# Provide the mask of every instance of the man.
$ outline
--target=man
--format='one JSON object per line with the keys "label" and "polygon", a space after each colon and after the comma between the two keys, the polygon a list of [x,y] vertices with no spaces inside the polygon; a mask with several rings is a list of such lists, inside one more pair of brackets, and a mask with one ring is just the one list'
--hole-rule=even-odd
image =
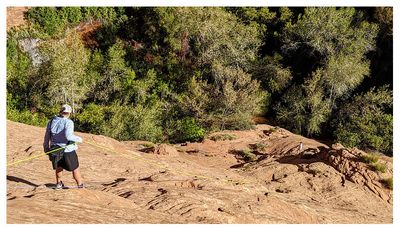
{"label": "man", "polygon": [[44,139],[44,143],[43,145],[45,152],[52,150],[63,148],[59,151],[51,153],[49,157],[52,162],[53,168],[55,170],[56,178],[57,183],[55,188],[60,189],[65,186],[61,180],[63,168],[68,171],[72,171],[73,177],[77,184],[78,188],[83,188],[83,185],[79,170],[79,165],[78,158],[76,152],[78,148],[75,142],[82,142],[82,138],[78,137],[73,134],[74,130],[74,125],[73,121],[69,118],[72,112],[72,108],[69,105],[65,104],[61,108],[58,116],[55,116],[48,122]]}

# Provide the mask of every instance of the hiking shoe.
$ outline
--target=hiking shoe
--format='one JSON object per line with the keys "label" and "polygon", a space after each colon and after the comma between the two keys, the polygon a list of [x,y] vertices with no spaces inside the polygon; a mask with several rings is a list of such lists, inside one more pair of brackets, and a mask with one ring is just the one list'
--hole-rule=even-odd
{"label": "hiking shoe", "polygon": [[64,185],[62,181],[60,181],[60,182],[56,184],[55,189],[57,190],[65,188],[64,187]]}
{"label": "hiking shoe", "polygon": [[84,184],[83,183],[79,185],[78,184],[78,188],[85,188]]}

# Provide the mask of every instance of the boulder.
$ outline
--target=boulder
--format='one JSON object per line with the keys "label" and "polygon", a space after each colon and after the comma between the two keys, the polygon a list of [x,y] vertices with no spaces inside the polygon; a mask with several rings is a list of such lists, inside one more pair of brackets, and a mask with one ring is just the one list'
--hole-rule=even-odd
{"label": "boulder", "polygon": [[174,156],[178,156],[179,154],[175,147],[165,144],[160,144],[155,148],[155,152],[154,153],[158,155],[163,155]]}
{"label": "boulder", "polygon": [[309,148],[305,150],[300,154],[301,158],[306,159],[311,159],[317,156],[317,154],[321,151],[317,148]]}
{"label": "boulder", "polygon": [[332,144],[332,149],[337,150],[345,149],[345,148],[342,144],[338,143],[334,143],[336,144]]}

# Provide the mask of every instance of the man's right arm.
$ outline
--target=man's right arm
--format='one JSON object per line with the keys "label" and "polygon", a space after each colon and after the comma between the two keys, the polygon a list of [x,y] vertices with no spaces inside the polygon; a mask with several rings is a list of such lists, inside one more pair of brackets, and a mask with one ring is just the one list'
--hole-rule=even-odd
{"label": "man's right arm", "polygon": [[72,121],[70,120],[69,120],[66,125],[66,137],[68,141],[79,142],[81,143],[82,142],[82,138],[73,134],[74,130],[74,125]]}

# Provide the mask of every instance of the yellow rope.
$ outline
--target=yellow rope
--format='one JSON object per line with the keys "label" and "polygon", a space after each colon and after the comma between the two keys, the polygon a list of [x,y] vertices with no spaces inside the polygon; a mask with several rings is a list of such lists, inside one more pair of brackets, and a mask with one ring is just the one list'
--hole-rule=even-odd
{"label": "yellow rope", "polygon": [[[9,163],[8,162],[7,167],[15,165],[21,163],[29,161],[33,159],[40,158],[38,157],[44,156],[49,154],[60,150],[66,148],[68,145],[65,147],[61,147],[50,151],[48,152],[43,153],[23,159],[15,161],[16,162]],[[69,144],[72,145],[74,144]]]}
{"label": "yellow rope", "polygon": [[[85,141],[85,142],[102,150],[106,150],[111,152],[115,154],[117,154],[133,159],[140,161],[145,162],[153,166],[156,166],[161,168],[165,168],[169,170],[178,174],[180,174],[201,179],[211,180],[215,180],[215,178],[204,175],[199,174],[195,174],[180,170],[174,169],[172,169],[165,165],[162,165],[158,163],[151,161],[148,160],[138,155],[137,156],[129,155],[124,154],[113,150],[109,148],[93,143],[89,141]],[[237,184],[244,184],[248,182],[234,180],[228,179],[219,179],[219,180]]]}
{"label": "yellow rope", "polygon": [[[215,180],[215,178],[204,175],[199,174],[195,174],[180,170],[175,169],[171,169],[169,166],[160,164],[156,162],[152,161],[150,161],[138,155],[129,155],[115,151],[111,149],[101,145],[99,145],[89,141],[85,141],[85,143],[89,144],[102,150],[107,150],[112,153],[116,154],[121,155],[127,158],[137,160],[143,162],[145,162],[153,166],[157,166],[158,167],[167,169],[178,174],[180,174],[200,179],[211,180]],[[65,148],[66,147],[61,147],[63,148],[59,148],[27,158],[10,163],[7,164],[7,167],[12,166],[38,158],[49,154]],[[219,180],[229,182],[227,183],[244,184],[247,182],[228,179],[219,179]]]}

